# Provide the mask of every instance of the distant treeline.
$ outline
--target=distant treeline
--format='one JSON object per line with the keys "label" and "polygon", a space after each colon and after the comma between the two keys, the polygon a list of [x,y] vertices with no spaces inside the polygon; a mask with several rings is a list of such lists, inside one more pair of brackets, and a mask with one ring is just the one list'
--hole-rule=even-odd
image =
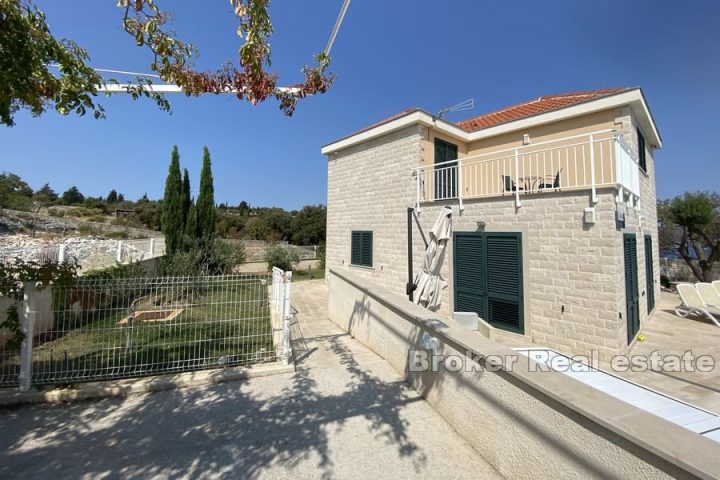
{"label": "distant treeline", "polygon": [[[130,200],[115,189],[111,190],[106,197],[96,197],[83,195],[77,186],[72,186],[60,195],[47,183],[37,190],[33,190],[19,175],[3,172],[0,176],[0,208],[29,211],[45,208],[51,210],[51,214],[57,214],[63,210],[55,207],[83,207],[90,213],[98,215],[111,215],[119,210],[122,216],[118,219],[131,226],[156,230],[161,230],[162,200],[150,200],[146,194],[137,200]],[[308,205],[299,210],[289,211],[274,207],[254,207],[242,200],[236,207],[222,202],[216,209],[216,231],[219,236],[226,238],[277,241],[286,241],[298,245],[318,245],[325,243],[326,225],[326,207],[322,205]]]}

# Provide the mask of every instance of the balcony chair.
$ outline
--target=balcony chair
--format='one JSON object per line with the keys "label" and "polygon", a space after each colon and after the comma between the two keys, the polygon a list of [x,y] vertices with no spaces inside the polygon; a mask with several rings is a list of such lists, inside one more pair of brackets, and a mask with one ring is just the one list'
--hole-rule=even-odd
{"label": "balcony chair", "polygon": [[677,306],[674,310],[677,315],[684,318],[691,314],[705,317],[712,321],[716,326],[720,327],[720,309],[711,306],[706,304],[701,297],[693,284],[683,283],[676,286],[681,299],[681,304]]}
{"label": "balcony chair", "polygon": [[522,187],[518,188],[515,183],[509,175],[501,175],[504,192],[514,192],[518,190],[523,190],[523,188]]}
{"label": "balcony chair", "polygon": [[552,184],[548,183],[544,183],[544,179],[543,182],[537,187],[541,190],[548,189],[556,189],[560,188],[560,176],[562,169],[561,167],[556,174],[555,176]]}

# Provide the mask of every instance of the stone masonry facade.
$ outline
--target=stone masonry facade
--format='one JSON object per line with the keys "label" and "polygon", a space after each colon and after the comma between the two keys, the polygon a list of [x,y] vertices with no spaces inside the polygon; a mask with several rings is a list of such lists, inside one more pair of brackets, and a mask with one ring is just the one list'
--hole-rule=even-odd
{"label": "stone masonry facade", "polygon": [[[655,299],[660,296],[653,152],[647,151],[647,174],[641,173],[641,201],[639,212],[624,203],[617,204],[615,189],[599,189],[595,225],[586,225],[583,220],[584,208],[591,206],[590,191],[554,192],[521,196],[521,207],[516,209],[513,196],[465,200],[463,212],[456,201],[423,204],[419,218],[423,231],[429,231],[444,204],[453,206],[453,231],[477,231],[479,222],[484,222],[485,231],[520,232],[522,236],[525,336],[507,333],[502,335],[516,345],[533,343],[550,347],[569,354],[587,354],[596,350],[603,360],[628,350],[626,318],[623,233],[637,233],[638,280],[641,327],[648,318],[645,272],[644,234],[652,235]],[[416,185],[411,171],[419,165],[422,152],[420,127],[409,127],[337,152],[328,159],[328,212],[327,267],[348,269],[395,293],[404,295],[407,279],[407,208],[415,205]],[[372,230],[374,239],[372,268],[350,266],[350,234],[351,230]],[[451,242],[441,271],[449,286],[444,292],[441,313],[450,316],[453,309],[453,247]],[[634,121],[629,111],[620,113],[617,122],[630,146],[637,151]],[[422,267],[422,238],[413,224],[414,267],[416,274]],[[617,228],[616,209],[625,213],[625,228]]]}
{"label": "stone masonry facade", "polygon": [[[412,169],[418,165],[421,149],[420,127],[410,127],[341,151],[328,159],[328,197],[326,267],[342,267],[352,269],[354,273],[370,279],[390,291],[404,293],[404,285],[407,280],[407,231],[406,227],[407,207],[412,206],[415,196],[415,183],[412,176]],[[352,230],[373,230],[373,267],[350,266],[350,236]]]}

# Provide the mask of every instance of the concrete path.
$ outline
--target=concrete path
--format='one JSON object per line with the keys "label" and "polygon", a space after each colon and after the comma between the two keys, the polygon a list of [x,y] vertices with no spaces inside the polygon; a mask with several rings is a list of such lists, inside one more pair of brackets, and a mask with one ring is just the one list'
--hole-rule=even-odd
{"label": "concrete path", "polygon": [[498,474],[424,401],[381,359],[326,320],[327,288],[323,280],[296,283],[293,287],[298,314],[309,350],[301,353],[297,372],[211,386],[67,405],[24,407],[0,412],[0,478],[337,478],[500,478]]}

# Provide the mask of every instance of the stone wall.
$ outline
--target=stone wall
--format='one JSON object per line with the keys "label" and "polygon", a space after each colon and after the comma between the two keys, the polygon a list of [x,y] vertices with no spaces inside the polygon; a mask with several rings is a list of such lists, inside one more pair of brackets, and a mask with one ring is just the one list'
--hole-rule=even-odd
{"label": "stone wall", "polygon": [[[460,212],[457,206],[453,206],[453,230],[457,232],[478,231],[478,222],[485,222],[484,231],[518,232],[522,234],[524,312],[526,340],[512,334],[505,335],[510,343],[519,344],[531,342],[574,354],[586,354],[596,349],[603,359],[616,354],[621,340],[622,328],[616,307],[618,292],[617,277],[620,273],[617,258],[622,249],[622,238],[615,228],[614,219],[615,211],[614,194],[610,191],[601,191],[596,209],[596,225],[583,224],[584,209],[590,205],[590,191],[581,193],[547,193],[522,197],[520,207],[516,209],[512,197],[502,197],[468,201],[464,201],[464,211]],[[450,242],[442,271],[449,287],[444,292],[441,313],[449,316],[454,309],[454,292],[453,246]],[[424,207],[420,216],[422,228],[428,232],[439,213],[442,205],[429,205]],[[403,293],[394,288],[393,293]]]}
{"label": "stone wall", "polygon": [[[621,205],[617,207],[625,213],[625,226],[622,230],[623,233],[635,233],[637,238],[638,274],[638,283],[640,294],[639,306],[641,327],[648,320],[646,271],[644,235],[652,236],[653,260],[653,270],[654,276],[653,287],[655,291],[656,304],[660,297],[660,266],[657,221],[657,205],[654,150],[647,144],[646,153],[647,172],[640,171],[640,193],[641,197],[639,211],[626,205]],[[617,120],[625,142],[630,148],[637,159],[638,151],[638,144],[636,130],[637,122],[629,108],[624,108],[622,116]],[[618,296],[618,311],[626,315],[624,266],[622,262],[624,257],[621,251],[618,257],[621,269],[617,281],[622,288]],[[622,322],[623,334],[625,339],[627,335],[626,323]],[[630,348],[625,341],[621,347],[621,350]]]}
{"label": "stone wall", "polygon": [[[410,127],[344,150],[330,157],[328,161],[328,195],[326,268],[335,267],[350,268],[358,274],[373,280],[394,291],[404,288],[407,277],[406,229],[407,207],[413,206],[416,185],[411,171],[419,165],[421,136],[419,127]],[[373,230],[373,264],[371,268],[350,266],[350,238],[352,230]]]}

